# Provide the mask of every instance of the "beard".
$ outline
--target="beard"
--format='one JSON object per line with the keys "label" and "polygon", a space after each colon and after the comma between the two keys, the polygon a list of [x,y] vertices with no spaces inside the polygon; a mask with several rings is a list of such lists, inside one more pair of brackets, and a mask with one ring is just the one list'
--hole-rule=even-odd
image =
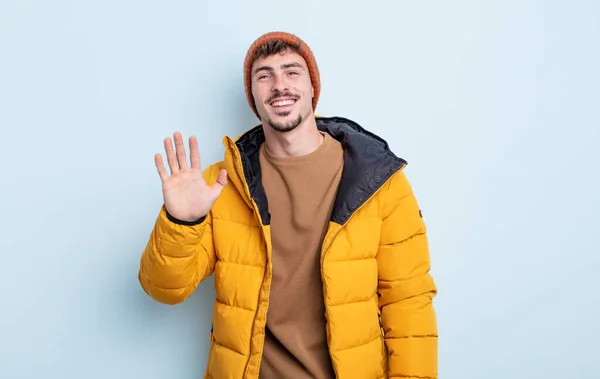
{"label": "beard", "polygon": [[[286,122],[276,122],[271,118],[267,114],[266,120],[269,125],[276,131],[282,133],[286,133],[294,130],[303,122],[304,118],[300,113],[297,118]],[[290,92],[287,91],[283,93],[277,92],[270,98],[266,101],[269,105],[274,101],[280,98],[290,98],[298,100],[301,97]],[[282,117],[286,117],[290,115],[292,111],[284,111],[282,112],[275,112],[276,116]]]}
{"label": "beard", "polygon": [[[281,123],[277,123],[270,118],[267,119],[267,123],[275,130],[281,133],[286,133],[291,131],[298,127],[302,123],[303,119],[303,115],[299,115],[296,119]],[[279,113],[278,115],[283,117],[288,116],[290,112]]]}

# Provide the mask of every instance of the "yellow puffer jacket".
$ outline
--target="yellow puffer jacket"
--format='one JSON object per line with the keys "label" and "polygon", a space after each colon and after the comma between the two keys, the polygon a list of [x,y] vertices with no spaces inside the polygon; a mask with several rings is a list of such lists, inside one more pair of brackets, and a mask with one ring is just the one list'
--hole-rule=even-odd
{"label": "yellow puffer jacket", "polygon": [[[437,378],[437,335],[436,318],[432,303],[437,289],[429,273],[430,263],[426,230],[417,202],[403,171],[406,162],[392,154],[384,141],[347,119],[317,117],[317,127],[340,141],[344,148],[344,171],[321,253],[323,289],[326,306],[327,334],[330,353],[337,378],[346,379],[415,378]],[[216,292],[212,320],[211,344],[205,378],[224,379],[258,378],[262,354],[272,272],[270,222],[266,196],[261,182],[258,149],[264,139],[262,127],[257,125],[234,141],[226,136],[224,140],[226,150],[224,160],[205,169],[205,179],[212,186],[220,169],[226,168],[230,181],[207,216],[196,223],[183,223],[174,219],[162,208],[141,259],[139,279],[145,292],[157,301],[169,304],[181,303],[195,290],[200,281],[214,274]]]}

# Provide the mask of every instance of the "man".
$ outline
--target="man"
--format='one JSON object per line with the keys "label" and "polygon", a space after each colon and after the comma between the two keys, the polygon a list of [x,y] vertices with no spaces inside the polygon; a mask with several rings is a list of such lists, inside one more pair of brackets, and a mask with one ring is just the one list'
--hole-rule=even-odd
{"label": "man", "polygon": [[426,230],[417,202],[403,171],[406,162],[392,154],[386,142],[348,119],[315,117],[314,112],[320,93],[319,70],[310,48],[299,37],[279,31],[263,35],[250,46],[244,64],[244,81],[249,104],[262,123],[233,140],[226,136],[224,159],[202,171],[196,137],[189,138],[190,165],[186,163],[185,147],[180,133],[164,141],[170,176],[159,153],[154,158],[162,183],[164,203],[141,260],[139,279],[144,290],[156,301],[172,304],[184,301],[202,280],[213,274],[216,289],[206,378],[226,379],[231,378],[437,378],[437,327],[432,301],[437,289],[431,276]]}

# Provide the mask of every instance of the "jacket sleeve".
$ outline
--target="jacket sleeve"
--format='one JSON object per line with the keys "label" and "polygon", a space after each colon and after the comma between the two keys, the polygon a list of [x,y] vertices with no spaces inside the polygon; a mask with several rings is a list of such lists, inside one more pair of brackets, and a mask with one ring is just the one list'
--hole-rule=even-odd
{"label": "jacket sleeve", "polygon": [[383,209],[383,220],[377,260],[379,280],[378,284],[379,304],[381,311],[381,319],[388,356],[389,378],[427,378],[436,379],[438,375],[438,338],[436,317],[432,301],[437,292],[436,286],[430,274],[430,257],[425,225],[421,216],[419,206],[404,172],[398,172],[390,182]]}
{"label": "jacket sleeve", "polygon": [[[200,282],[212,274],[214,270],[216,259],[214,248],[212,232],[212,215],[209,211],[207,216],[193,223],[187,223],[179,221],[170,216],[163,205],[156,221],[148,242],[142,254],[138,276],[139,281],[143,289],[150,297],[159,302],[173,305],[182,302],[194,292]],[[204,171],[205,180],[211,185],[210,178],[211,166]]]}

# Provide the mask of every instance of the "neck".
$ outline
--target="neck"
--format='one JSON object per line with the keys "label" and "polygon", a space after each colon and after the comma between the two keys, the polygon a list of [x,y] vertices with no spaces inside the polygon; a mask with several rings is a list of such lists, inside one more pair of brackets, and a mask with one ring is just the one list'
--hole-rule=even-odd
{"label": "neck", "polygon": [[277,157],[297,157],[307,155],[317,150],[323,141],[323,137],[317,128],[316,121],[312,114],[292,131],[282,133],[275,130],[268,125],[263,124],[263,128],[265,135],[265,142],[270,153]]}

